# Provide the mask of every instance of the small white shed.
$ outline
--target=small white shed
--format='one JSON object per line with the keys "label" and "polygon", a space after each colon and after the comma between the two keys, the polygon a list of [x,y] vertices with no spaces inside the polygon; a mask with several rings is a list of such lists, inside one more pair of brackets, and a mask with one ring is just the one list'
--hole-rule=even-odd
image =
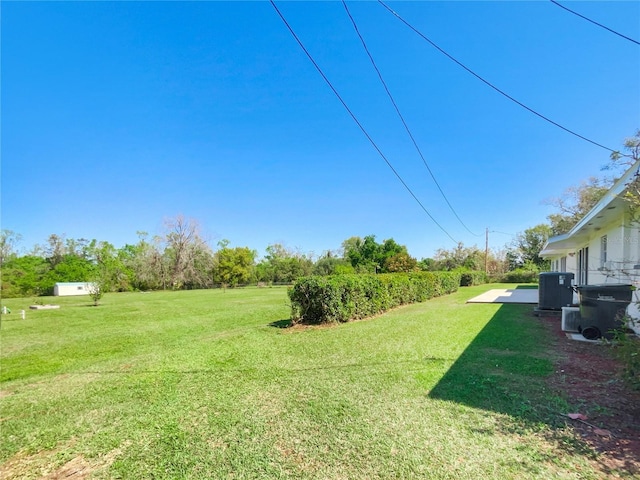
{"label": "small white shed", "polygon": [[54,296],[65,296],[86,295],[90,294],[93,284],[88,282],[59,282],[54,285]]}

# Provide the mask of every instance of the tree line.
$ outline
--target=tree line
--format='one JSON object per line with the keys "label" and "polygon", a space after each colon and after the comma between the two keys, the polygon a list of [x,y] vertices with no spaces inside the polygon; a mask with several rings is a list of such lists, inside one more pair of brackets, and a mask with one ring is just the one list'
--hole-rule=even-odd
{"label": "tree line", "polygon": [[[432,258],[418,260],[392,238],[378,242],[374,235],[350,237],[343,241],[339,249],[327,251],[318,257],[276,243],[266,247],[265,255],[259,259],[257,252],[247,247],[231,247],[228,240],[219,241],[215,251],[202,236],[198,221],[181,216],[166,219],[162,233],[151,237],[145,232],[138,232],[138,243],[117,248],[105,240],[69,239],[63,235],[51,234],[44,244],[36,246],[27,254],[18,254],[19,233],[2,229],[0,237],[1,296],[8,297],[52,294],[56,282],[91,282],[97,285],[101,292],[194,289],[255,284],[289,284],[301,276],[349,273],[379,273],[425,271],[485,271],[492,279],[520,281],[534,281],[537,273],[548,269],[548,263],[538,255],[549,237],[568,232],[607,192],[615,177],[590,177],[576,186],[570,187],[560,196],[546,201],[557,210],[547,217],[548,222],[537,225],[517,234],[503,249],[485,250],[459,243],[454,248],[437,250]],[[614,152],[605,170],[626,169],[640,158],[640,129],[634,136],[625,140],[623,153]],[[525,272],[525,276],[503,277],[514,272]]]}
{"label": "tree line", "polygon": [[[484,270],[485,252],[475,247],[466,247],[461,244],[452,250],[439,249],[433,258],[418,260],[409,254],[406,246],[399,244],[392,238],[378,242],[373,234],[363,237],[353,236],[343,241],[339,249],[327,251],[318,257],[292,249],[278,243],[267,246],[264,255],[258,259],[258,252],[247,247],[233,247],[227,239],[218,242],[215,249],[203,238],[198,221],[181,216],[166,220],[162,234],[151,237],[145,232],[138,232],[138,242],[118,248],[107,241],[67,238],[63,235],[51,234],[43,245],[37,245],[29,253],[19,254],[20,234],[3,229],[0,238],[0,264],[2,271],[1,293],[3,297],[50,295],[57,282],[92,282],[102,291],[135,291],[196,289],[254,284],[290,284],[301,276],[355,273],[380,273],[446,270]],[[487,262],[493,272],[503,272],[506,266],[504,254],[491,251]]]}

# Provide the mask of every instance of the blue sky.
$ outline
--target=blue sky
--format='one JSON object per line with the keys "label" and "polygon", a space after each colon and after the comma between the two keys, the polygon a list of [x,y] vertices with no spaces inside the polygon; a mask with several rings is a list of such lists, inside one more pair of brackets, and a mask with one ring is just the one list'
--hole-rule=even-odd
{"label": "blue sky", "polygon": [[[278,242],[314,254],[339,247],[344,238],[374,234],[379,241],[392,237],[419,258],[432,256],[438,248],[454,248],[452,239],[483,248],[485,227],[491,230],[489,246],[497,249],[512,240],[509,235],[543,222],[553,209],[542,202],[592,175],[600,175],[609,153],[544,121],[499,95],[434,49],[376,2],[348,2],[351,12],[381,72],[447,198],[474,236],[456,219],[433,182],[394,111],[340,2],[277,2],[279,8],[321,68],[400,175],[445,232],[428,217],[373,148],[309,61],[268,2],[2,2],[2,220],[2,228],[21,233],[24,250],[53,234],[109,241],[118,247],[137,241],[136,231],[162,232],[163,219],[181,214],[198,220],[211,245],[224,238],[262,253],[267,245]],[[515,98],[573,131],[615,149],[640,126],[640,47],[544,1],[534,2],[390,2],[392,8],[447,52]],[[630,37],[640,39],[640,2],[567,2],[567,6]]]}

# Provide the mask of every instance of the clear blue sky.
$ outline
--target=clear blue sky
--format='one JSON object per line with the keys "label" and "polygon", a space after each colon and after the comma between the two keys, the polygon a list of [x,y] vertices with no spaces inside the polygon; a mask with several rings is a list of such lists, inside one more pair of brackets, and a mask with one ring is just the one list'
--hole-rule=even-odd
{"label": "clear blue sky", "polygon": [[[2,228],[21,233],[23,250],[44,242],[50,234],[109,241],[118,247],[137,241],[136,231],[160,234],[164,218],[181,214],[198,220],[212,246],[223,239],[264,252],[265,246],[277,242],[315,254],[338,247],[346,237],[374,234],[379,241],[392,237],[418,258],[432,256],[437,249],[456,245],[421,209],[366,139],[311,64],[268,2],[1,2],[2,51]],[[484,229],[515,234],[544,221],[553,209],[542,202],[590,175],[600,175],[609,153],[571,135],[529,113],[481,83],[425,42],[376,2],[348,2],[351,13],[439,183],[461,218],[478,236],[470,235],[449,210],[399,122],[340,2],[278,2],[278,6],[332,83],[427,210],[455,240],[484,248]],[[640,47],[544,1],[534,2],[391,2],[397,12],[454,57],[514,97],[557,122],[601,144],[617,149],[640,125]],[[640,40],[640,2],[569,2],[565,5],[630,37]],[[496,232],[490,234],[490,247],[503,247],[512,237]]]}

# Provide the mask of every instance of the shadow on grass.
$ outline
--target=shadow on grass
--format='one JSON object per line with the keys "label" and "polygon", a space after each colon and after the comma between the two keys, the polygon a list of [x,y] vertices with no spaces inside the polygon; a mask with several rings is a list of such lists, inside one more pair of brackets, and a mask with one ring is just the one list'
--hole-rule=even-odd
{"label": "shadow on grass", "polygon": [[531,305],[503,304],[486,325],[438,383],[430,392],[431,397],[465,404],[470,406],[518,416],[526,416],[530,411],[533,401],[541,392],[544,400],[544,378],[553,372],[553,362],[546,356],[545,331],[539,327]]}
{"label": "shadow on grass", "polygon": [[[568,411],[569,406],[559,392],[551,391],[547,385],[546,378],[555,372],[552,354],[547,346],[550,341],[548,333],[533,314],[532,305],[503,304],[487,324],[430,392],[429,398],[456,402],[475,408],[506,414],[517,421],[504,421],[500,428],[506,431],[517,433],[545,426],[564,427],[566,422],[562,414]],[[571,437],[564,431],[556,430],[551,435],[566,450],[572,454],[592,456],[594,451],[584,443]]]}
{"label": "shadow on grass", "polygon": [[268,326],[282,329],[291,327],[293,325],[291,319],[282,319],[284,320],[279,320],[269,323]]}

